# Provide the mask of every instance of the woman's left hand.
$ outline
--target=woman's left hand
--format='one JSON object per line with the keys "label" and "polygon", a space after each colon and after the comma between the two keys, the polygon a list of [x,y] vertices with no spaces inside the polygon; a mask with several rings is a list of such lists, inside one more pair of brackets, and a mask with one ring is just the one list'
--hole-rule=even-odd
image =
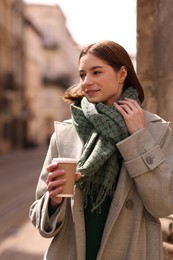
{"label": "woman's left hand", "polygon": [[144,112],[140,105],[139,105],[137,101],[129,98],[125,98],[124,100],[119,100],[117,104],[117,102],[114,103],[114,105],[121,114],[122,115],[127,126],[128,130],[131,135],[137,131],[146,127],[146,122],[144,116]]}

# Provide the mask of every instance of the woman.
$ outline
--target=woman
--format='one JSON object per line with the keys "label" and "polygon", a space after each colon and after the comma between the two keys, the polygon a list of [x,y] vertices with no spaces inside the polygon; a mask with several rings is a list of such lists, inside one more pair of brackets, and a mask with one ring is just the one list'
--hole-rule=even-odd
{"label": "woman", "polygon": [[[159,218],[173,213],[173,181],[172,177],[173,163],[173,139],[169,124],[159,117],[143,110],[141,104],[144,98],[143,90],[135,72],[129,56],[122,46],[112,41],[103,41],[89,46],[83,49],[79,58],[79,66],[80,82],[78,86],[69,89],[65,96],[66,100],[72,102],[71,107],[72,120],[68,120],[62,123],[55,122],[55,132],[52,136],[49,148],[39,180],[36,192],[36,200],[30,208],[30,219],[37,228],[42,236],[53,239],[43,259],[78,260],[163,260],[162,243],[162,235]],[[78,159],[74,199],[55,197],[62,192],[66,179],[56,180],[57,176],[64,175],[64,171],[58,170],[56,163],[52,163],[52,159],[59,156],[64,157],[73,157]]]}

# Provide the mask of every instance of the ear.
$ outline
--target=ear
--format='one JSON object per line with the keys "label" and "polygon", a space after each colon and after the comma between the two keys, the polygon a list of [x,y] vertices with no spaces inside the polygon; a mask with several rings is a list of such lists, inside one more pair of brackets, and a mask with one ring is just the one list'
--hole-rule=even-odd
{"label": "ear", "polygon": [[127,76],[127,68],[124,66],[122,66],[119,71],[119,75],[120,79],[119,77],[121,83],[123,83],[125,80]]}

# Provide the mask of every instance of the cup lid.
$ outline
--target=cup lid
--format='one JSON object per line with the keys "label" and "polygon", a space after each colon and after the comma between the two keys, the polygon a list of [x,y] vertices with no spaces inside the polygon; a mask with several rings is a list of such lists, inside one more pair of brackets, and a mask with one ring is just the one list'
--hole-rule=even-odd
{"label": "cup lid", "polygon": [[60,157],[56,157],[58,158],[53,158],[53,162],[64,163],[77,163],[77,160],[74,158],[70,158]]}

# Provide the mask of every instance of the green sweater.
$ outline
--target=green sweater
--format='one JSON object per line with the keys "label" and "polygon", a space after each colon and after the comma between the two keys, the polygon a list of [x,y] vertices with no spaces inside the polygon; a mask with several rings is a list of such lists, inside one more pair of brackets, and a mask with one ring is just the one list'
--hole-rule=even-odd
{"label": "green sweater", "polygon": [[112,199],[113,198],[107,197],[101,206],[101,213],[97,212],[98,211],[91,212],[91,201],[89,197],[87,206],[84,211],[85,217],[86,240],[86,260],[96,260],[97,254],[99,250],[103,232],[108,214]]}

